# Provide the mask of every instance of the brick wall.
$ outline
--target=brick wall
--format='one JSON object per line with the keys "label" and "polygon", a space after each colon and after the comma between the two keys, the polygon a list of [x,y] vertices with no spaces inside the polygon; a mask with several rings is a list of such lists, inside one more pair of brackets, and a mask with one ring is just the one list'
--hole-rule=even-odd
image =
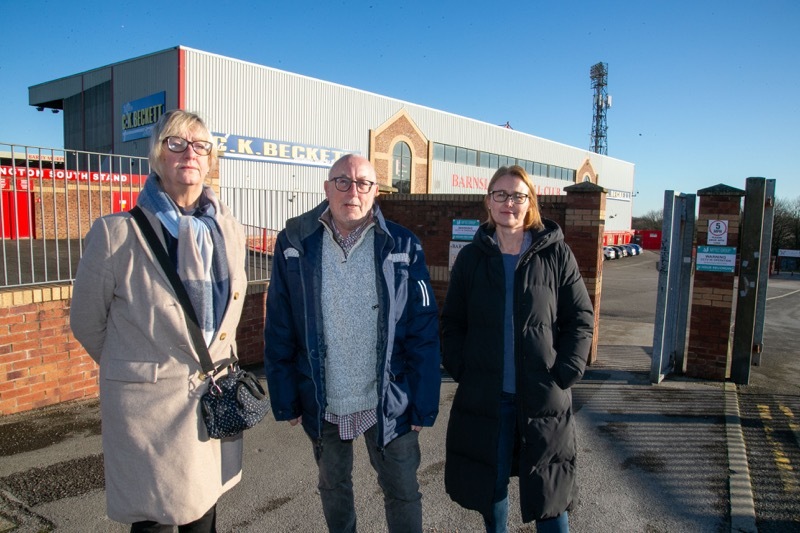
{"label": "brick wall", "polygon": [[74,338],[69,327],[69,306],[71,295],[71,286],[55,286],[0,292],[0,415],[24,411],[71,400],[95,397],[98,393],[98,370],[96,365]]}
{"label": "brick wall", "polygon": [[[0,292],[0,415],[16,413],[73,400],[93,398],[98,396],[98,367],[72,335],[69,324],[72,285],[20,289]],[[242,320],[237,331],[237,342],[243,364],[260,364],[263,359],[263,332],[265,312],[266,285],[256,285],[249,288],[245,301]]]}
{"label": "brick wall", "polygon": [[100,213],[112,213],[112,200],[110,188],[98,186],[88,189],[84,186],[78,187],[73,185],[66,188],[53,189],[45,187],[41,191],[34,193],[35,197],[36,214],[35,218],[36,238],[58,239],[71,238],[79,238],[86,233]]}
{"label": "brick wall", "polygon": [[[415,195],[405,195],[378,196],[378,202],[385,217],[408,228],[421,240],[430,272],[435,297],[440,310],[444,301],[449,281],[449,252],[452,233],[452,220],[457,219],[477,219],[483,222],[486,218],[482,195],[437,194]],[[595,333],[599,323],[599,309],[602,280],[602,239],[605,215],[605,190],[589,182],[566,187],[567,195],[539,196],[540,209],[543,216],[555,221],[564,229],[565,239],[574,252],[595,309]],[[593,362],[596,358],[597,334],[595,334],[589,361]]]}

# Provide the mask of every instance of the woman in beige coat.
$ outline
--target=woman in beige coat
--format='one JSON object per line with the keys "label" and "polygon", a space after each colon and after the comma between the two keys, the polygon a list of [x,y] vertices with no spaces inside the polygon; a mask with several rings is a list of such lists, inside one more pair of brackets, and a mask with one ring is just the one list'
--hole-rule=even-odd
{"label": "woman in beige coat", "polygon": [[[201,417],[199,399],[206,390],[197,353],[193,347],[180,304],[167,277],[131,215],[125,212],[98,218],[87,235],[74,286],[70,321],[75,336],[99,365],[102,426],[108,516],[115,521],[132,524],[131,531],[172,531],[172,525],[179,525],[179,531],[215,532],[217,498],[241,479],[242,436],[222,440],[210,439]],[[174,110],[161,117],[152,134],[150,156],[151,172],[137,202],[166,248],[191,299],[215,365],[235,354],[235,335],[246,291],[244,230],[204,181],[218,154],[206,125],[196,114]]]}

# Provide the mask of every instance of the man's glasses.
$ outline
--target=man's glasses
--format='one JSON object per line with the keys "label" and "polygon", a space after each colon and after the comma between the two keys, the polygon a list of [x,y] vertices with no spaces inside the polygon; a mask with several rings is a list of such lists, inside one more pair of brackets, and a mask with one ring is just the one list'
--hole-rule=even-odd
{"label": "man's glasses", "polygon": [[523,204],[530,196],[527,194],[516,192],[512,194],[502,190],[498,190],[488,193],[494,201],[498,203],[506,203],[509,198],[511,198],[515,204]]}
{"label": "man's glasses", "polygon": [[336,189],[341,192],[345,192],[349,191],[355,182],[357,190],[360,193],[368,193],[375,184],[374,182],[363,180],[354,180],[344,177],[335,177],[328,180],[333,182]]}
{"label": "man's glasses", "polygon": [[202,156],[208,155],[211,153],[212,143],[208,141],[193,141],[191,142],[181,137],[175,136],[169,136],[162,142],[165,142],[169,150],[176,153],[184,153],[190,145],[195,153]]}

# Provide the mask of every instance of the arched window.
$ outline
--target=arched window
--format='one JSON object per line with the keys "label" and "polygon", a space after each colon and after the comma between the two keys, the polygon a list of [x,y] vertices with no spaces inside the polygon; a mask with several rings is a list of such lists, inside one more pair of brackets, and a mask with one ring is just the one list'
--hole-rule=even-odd
{"label": "arched window", "polygon": [[396,144],[393,151],[392,169],[392,185],[397,189],[399,193],[411,193],[411,152],[407,143],[401,141]]}

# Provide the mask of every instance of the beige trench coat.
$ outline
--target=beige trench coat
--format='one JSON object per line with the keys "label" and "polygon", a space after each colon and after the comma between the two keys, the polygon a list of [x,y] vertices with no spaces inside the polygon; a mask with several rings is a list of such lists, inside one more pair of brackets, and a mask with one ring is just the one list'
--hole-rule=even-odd
{"label": "beige trench coat", "polygon": [[[168,280],[132,217],[126,212],[98,218],[87,235],[74,286],[70,322],[75,337],[99,365],[101,413],[108,517],[123,523],[150,520],[165,524],[184,524],[196,520],[215,504],[220,496],[241,479],[242,436],[223,440],[209,439],[200,413],[199,400],[207,385],[197,377],[201,367],[190,338],[181,307]],[[235,348],[235,338],[246,290],[245,258],[246,246],[243,229],[223,205],[217,219],[226,244],[230,282],[230,298],[220,329],[209,348],[213,361],[228,359]],[[160,223],[151,213],[144,211],[159,237],[163,239]]]}

